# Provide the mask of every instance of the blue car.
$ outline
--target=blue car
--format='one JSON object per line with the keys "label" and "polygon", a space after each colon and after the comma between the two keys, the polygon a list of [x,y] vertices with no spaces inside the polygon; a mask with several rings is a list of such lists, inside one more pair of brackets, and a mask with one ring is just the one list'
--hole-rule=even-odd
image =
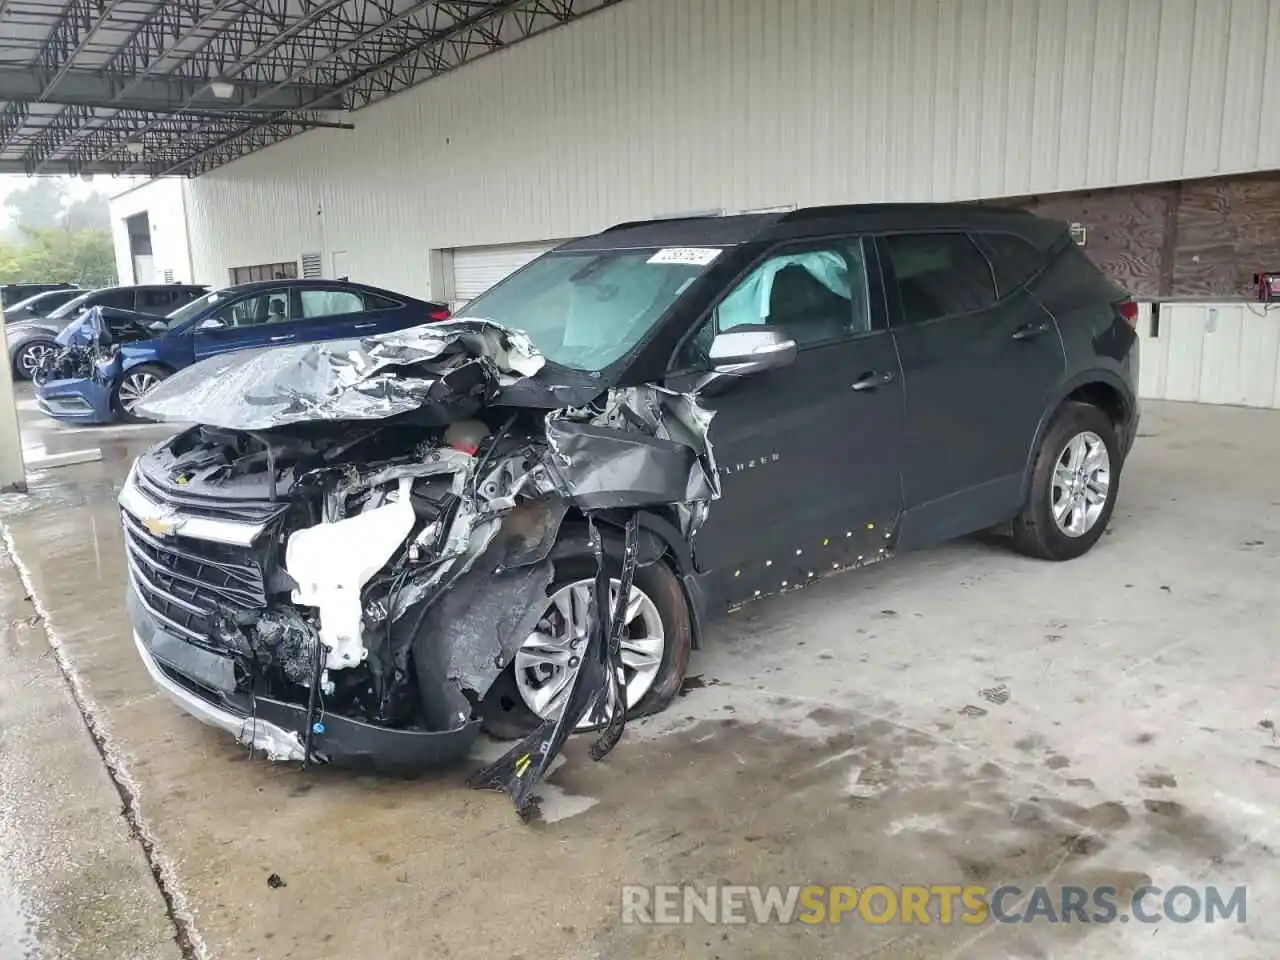
{"label": "blue car", "polygon": [[379,334],[449,318],[449,309],[443,304],[417,300],[391,291],[345,281],[303,280],[270,280],[232,286],[204,295],[162,318],[132,311],[93,308],[58,334],[59,352],[47,359],[35,376],[38,405],[43,412],[56,420],[92,424],[146,421],[134,408],[144,395],[174,372],[216,354],[297,342],[330,340]]}

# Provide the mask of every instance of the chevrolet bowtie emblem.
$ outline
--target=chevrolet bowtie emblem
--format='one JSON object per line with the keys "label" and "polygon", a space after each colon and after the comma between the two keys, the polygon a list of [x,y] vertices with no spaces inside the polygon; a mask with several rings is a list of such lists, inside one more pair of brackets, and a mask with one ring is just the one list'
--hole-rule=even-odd
{"label": "chevrolet bowtie emblem", "polygon": [[184,518],[178,517],[174,511],[166,510],[140,519],[142,524],[152,535],[160,537],[175,535],[184,522]]}

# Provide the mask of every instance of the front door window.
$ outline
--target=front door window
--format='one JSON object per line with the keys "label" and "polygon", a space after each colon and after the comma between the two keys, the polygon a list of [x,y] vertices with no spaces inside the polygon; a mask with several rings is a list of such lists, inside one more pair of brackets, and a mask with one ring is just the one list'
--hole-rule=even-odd
{"label": "front door window", "polygon": [[214,316],[223,327],[240,328],[286,322],[292,319],[291,299],[288,289],[267,291],[238,300],[221,308]]}
{"label": "front door window", "polygon": [[676,365],[683,370],[707,369],[710,346],[715,334],[746,325],[776,326],[786,331],[801,350],[834,343],[873,331],[863,247],[857,240],[814,249],[790,251],[767,258],[723,299],[711,318],[688,340],[677,356]]}

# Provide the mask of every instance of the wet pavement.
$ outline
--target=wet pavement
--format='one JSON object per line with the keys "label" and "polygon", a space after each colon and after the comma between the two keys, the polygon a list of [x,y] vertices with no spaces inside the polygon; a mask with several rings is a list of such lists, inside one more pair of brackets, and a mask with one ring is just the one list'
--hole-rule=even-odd
{"label": "wet pavement", "polygon": [[[0,766],[8,820],[0,821],[0,956],[302,958],[764,957],[1250,959],[1278,954],[1280,786],[1275,628],[1280,562],[1280,413],[1149,403],[1110,535],[1086,559],[1059,565],[1030,561],[975,539],[903,558],[750,607],[717,626],[694,659],[687,693],[663,716],[629,726],[622,745],[598,765],[575,740],[545,790],[547,822],[520,826],[503,796],[466,791],[459,772],[403,781],[270,764],[183,715],[153,691],[133,650],[123,611],[123,559],[113,498],[132,454],[162,429],[40,430],[25,412],[33,447],[101,447],[103,462],[55,468],[32,478],[30,497],[5,497],[0,517],[40,607],[26,602],[12,566],[0,568],[7,666],[0,688]],[[1140,884],[1248,887],[1246,923],[875,925],[855,916],[839,925],[624,925],[621,884],[849,884],[1114,885],[1122,898]],[[112,770],[80,721],[87,711]]]}

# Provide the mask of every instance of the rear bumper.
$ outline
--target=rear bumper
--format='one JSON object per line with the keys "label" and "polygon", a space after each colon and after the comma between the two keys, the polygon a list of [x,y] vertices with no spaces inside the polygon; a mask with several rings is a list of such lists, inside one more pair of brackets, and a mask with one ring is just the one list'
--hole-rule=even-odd
{"label": "rear bumper", "polygon": [[[238,742],[262,751],[272,760],[305,760],[307,713],[305,706],[261,696],[254,698],[237,691],[233,659],[194,645],[166,630],[129,584],[127,602],[138,653],[154,683],[174,703],[200,721],[231,734]],[[311,760],[341,766],[393,771],[421,771],[455,764],[466,757],[479,733],[479,721],[468,721],[458,728],[444,731],[402,730],[381,727],[330,713],[317,713],[311,739]]]}

